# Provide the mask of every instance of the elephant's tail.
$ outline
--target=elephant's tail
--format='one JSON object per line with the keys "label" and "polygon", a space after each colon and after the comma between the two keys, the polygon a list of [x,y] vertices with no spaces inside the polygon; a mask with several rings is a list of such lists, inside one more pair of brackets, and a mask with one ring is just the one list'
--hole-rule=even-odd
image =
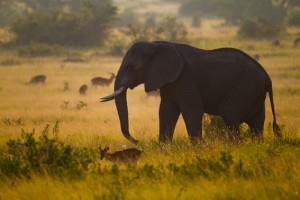
{"label": "elephant's tail", "polygon": [[280,138],[282,137],[282,135],[279,125],[277,123],[276,118],[275,107],[273,97],[273,93],[272,82],[270,78],[268,76],[267,86],[267,90],[269,94],[269,97],[271,105],[272,112],[273,118],[273,131],[276,136]]}

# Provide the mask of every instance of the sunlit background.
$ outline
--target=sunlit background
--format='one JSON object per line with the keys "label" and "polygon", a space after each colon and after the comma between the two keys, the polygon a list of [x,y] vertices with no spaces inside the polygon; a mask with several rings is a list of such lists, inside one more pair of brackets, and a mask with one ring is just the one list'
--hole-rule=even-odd
{"label": "sunlit background", "polygon": [[[0,0],[0,199],[182,199],[300,199],[300,154],[299,150],[300,110],[300,0],[50,0]],[[253,143],[246,124],[241,127],[244,142],[239,145],[233,145],[222,136],[210,124],[210,118],[206,116],[204,122],[204,137],[207,144],[195,148],[189,144],[184,123],[181,118],[176,128],[174,145],[160,146],[158,142],[158,111],[160,100],[159,94],[146,94],[142,85],[128,93],[129,121],[131,133],[142,142],[137,147],[145,151],[137,166],[115,165],[107,161],[99,161],[98,147],[109,145],[113,151],[133,147],[122,135],[114,102],[100,103],[100,97],[110,94],[113,90],[113,80],[106,86],[92,86],[91,79],[98,76],[109,80],[112,72],[116,74],[125,53],[134,42],[164,40],[189,44],[198,48],[209,49],[224,47],[233,47],[243,50],[263,65],[272,79],[277,116],[285,138],[282,142],[275,141],[271,127],[272,117],[268,99],[266,103],[265,141],[259,144]],[[52,164],[48,156],[46,162],[43,155],[49,156],[52,147],[47,146],[47,151],[29,151],[33,143],[27,144],[31,140],[23,136],[33,132],[39,145],[44,144],[39,139],[46,131],[54,141],[69,145],[72,150],[82,152],[69,157],[63,157],[64,147],[59,147],[54,155],[63,159]],[[30,80],[37,75],[46,75],[45,83],[36,83]],[[88,88],[85,95],[80,95],[79,88],[86,83]],[[91,158],[86,165],[80,164],[85,157]],[[83,149],[87,149],[91,153],[86,157]]]}

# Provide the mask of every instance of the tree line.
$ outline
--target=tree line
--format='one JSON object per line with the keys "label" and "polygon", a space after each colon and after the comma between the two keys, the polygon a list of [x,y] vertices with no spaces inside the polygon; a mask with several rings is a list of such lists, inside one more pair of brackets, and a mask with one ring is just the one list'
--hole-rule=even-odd
{"label": "tree line", "polygon": [[5,26],[9,26],[11,31],[16,35],[15,44],[27,44],[31,42],[66,45],[78,45],[82,46],[87,45],[98,45],[102,43],[107,33],[107,29],[114,18],[118,9],[112,4],[111,0],[27,0],[0,0],[0,25]]}

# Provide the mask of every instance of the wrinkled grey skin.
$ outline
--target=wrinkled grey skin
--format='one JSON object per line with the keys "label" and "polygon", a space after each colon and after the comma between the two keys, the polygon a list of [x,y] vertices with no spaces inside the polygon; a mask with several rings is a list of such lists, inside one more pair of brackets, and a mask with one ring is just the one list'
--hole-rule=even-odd
{"label": "wrinkled grey skin", "polygon": [[281,136],[279,127],[276,122],[276,118],[273,100],[272,87],[271,79],[260,64],[242,51],[231,48],[226,48],[211,50],[201,50],[188,45],[166,42],[138,42],[129,49],[123,60],[115,81],[114,94],[102,98],[102,101],[108,101],[114,99],[120,120],[121,128],[123,135],[134,144],[138,141],[132,137],[129,131],[127,101],[126,96],[126,92],[128,88],[132,89],[143,83],[145,87],[146,92],[154,91],[160,89],[161,100],[159,112],[159,140],[162,142],[167,142],[172,140],[174,131],[179,115],[182,114],[191,141],[195,142],[202,139],[202,117],[204,113],[212,114],[221,116],[230,130],[230,135],[233,139],[238,138],[239,134],[238,129],[239,125],[244,122],[249,125],[254,136],[262,136],[263,129],[265,118],[265,102],[266,94],[269,93],[272,108],[273,118],[273,128],[274,132],[277,136]]}

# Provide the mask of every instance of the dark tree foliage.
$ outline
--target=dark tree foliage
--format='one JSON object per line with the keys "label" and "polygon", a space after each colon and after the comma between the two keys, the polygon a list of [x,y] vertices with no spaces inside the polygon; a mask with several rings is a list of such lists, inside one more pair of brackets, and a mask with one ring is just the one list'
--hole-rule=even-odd
{"label": "dark tree foliage", "polygon": [[20,3],[19,5],[17,1],[9,0],[0,0],[0,26],[7,26],[13,22],[13,21],[22,16],[26,9]]}
{"label": "dark tree foliage", "polygon": [[296,7],[292,9],[291,10],[288,14],[287,21],[289,25],[294,26],[300,26],[300,7]]}
{"label": "dark tree foliage", "polygon": [[296,6],[300,6],[300,0],[279,0],[277,1],[281,1],[282,6],[284,6],[289,9],[291,9],[295,7]]}
{"label": "dark tree foliage", "polygon": [[11,29],[16,35],[16,44],[41,43],[67,45],[76,45],[80,46],[85,45],[98,45],[102,43],[106,35],[108,28],[116,13],[116,8],[112,5],[110,0],[55,0],[51,1],[45,0],[21,0],[27,5],[29,10],[24,17],[18,19],[11,25]]}
{"label": "dark tree foliage", "polygon": [[280,33],[284,30],[281,26],[282,25],[275,25],[267,21],[260,19],[256,19],[258,20],[246,20],[241,23],[238,35],[244,38],[264,39],[274,38],[278,37]]}
{"label": "dark tree foliage", "polygon": [[207,17],[220,17],[225,18],[227,22],[232,23],[240,23],[241,21],[253,19],[258,18],[266,20],[272,23],[282,23],[284,18],[286,14],[286,9],[281,4],[277,4],[272,0],[249,0],[245,1],[239,0],[189,0],[181,2],[183,3],[180,9],[180,13],[184,15],[192,16],[199,15]]}

